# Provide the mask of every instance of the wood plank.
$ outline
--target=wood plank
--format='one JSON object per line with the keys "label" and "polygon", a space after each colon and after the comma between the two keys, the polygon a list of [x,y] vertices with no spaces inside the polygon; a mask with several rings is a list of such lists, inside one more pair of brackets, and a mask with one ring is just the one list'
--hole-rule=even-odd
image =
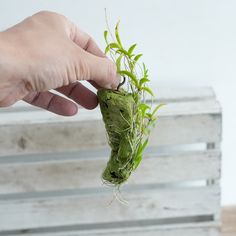
{"label": "wood plank", "polygon": [[235,236],[236,234],[236,206],[226,206],[228,207],[223,207],[222,212],[222,236]]}
{"label": "wood plank", "polygon": [[[109,157],[94,158],[88,157],[70,160],[70,153],[66,156],[64,156],[64,160],[58,161],[53,161],[30,163],[13,163],[0,165],[0,194],[20,193],[24,192],[49,191],[69,189],[88,188],[97,187],[101,186],[101,174]],[[209,151],[187,152],[158,156],[153,153],[146,154],[141,165],[131,177],[129,180],[129,185],[146,184],[159,184],[184,181],[190,181],[212,179],[220,179],[220,152],[218,151],[211,150]]]}
{"label": "wood plank", "polygon": [[[78,115],[70,117],[66,117],[57,115],[53,113],[40,109],[36,109],[36,110],[29,113],[24,111],[20,112],[16,112],[6,113],[1,114],[0,126],[9,125],[31,124],[46,123],[57,123],[74,122],[92,120],[101,120],[101,113],[99,107],[91,111],[84,109],[80,109]],[[201,114],[220,114],[221,110],[219,103],[215,100],[211,100],[201,101],[188,101],[168,103],[163,108],[159,110],[159,117],[168,116],[194,115]],[[158,104],[154,102],[153,105]]]}
{"label": "wood plank", "polygon": [[[187,88],[179,87],[180,88],[172,87],[174,88],[166,87],[163,87],[159,88],[153,88],[153,91],[155,91],[157,99],[161,102],[166,102],[170,103],[170,102],[191,101],[204,100],[215,99],[215,95],[213,89],[209,87],[185,87]],[[28,111],[30,112],[41,109],[34,106],[32,106],[22,101],[18,102],[12,106],[7,108],[2,108],[0,109],[0,113],[5,112],[11,112]]]}
{"label": "wood plank", "polygon": [[[115,236],[120,236],[124,235],[131,236],[185,236],[219,236],[220,234],[219,229],[219,225],[215,223],[209,222],[211,223],[205,223],[183,224],[177,225],[147,226],[133,227],[117,228],[107,229],[83,230],[59,231],[55,232],[47,233],[41,231],[40,235],[45,236],[83,236],[87,235],[98,236],[106,236],[110,235]],[[31,236],[39,236],[40,228],[37,233],[32,233],[29,231]],[[23,234],[15,234],[11,236],[18,236]]]}
{"label": "wood plank", "polygon": [[[107,147],[107,143],[104,125],[101,119],[101,115],[98,111],[91,113],[84,111],[81,114],[73,118],[61,118],[53,116],[51,119],[36,118],[39,120],[30,120],[25,117],[23,118],[17,117],[18,123],[15,119],[14,121],[5,120],[5,125],[2,116],[0,123],[0,156],[7,155],[34,153],[42,153],[42,149],[45,153],[55,152],[72,151],[101,148]],[[191,101],[190,103],[181,104],[182,110],[176,105],[171,106],[169,105],[162,109],[162,114],[160,111],[159,121],[152,133],[150,139],[150,146],[176,145],[178,144],[201,143],[220,142],[221,138],[221,118],[219,105],[215,102],[212,104],[200,103],[194,105]]]}
{"label": "wood plank", "polygon": [[212,99],[216,99],[215,94],[212,88],[210,87],[184,87],[180,86],[182,87],[166,87],[156,88],[152,88],[156,95],[158,101],[165,102],[169,103],[172,102],[189,101],[206,100]]}
{"label": "wood plank", "polygon": [[1,218],[0,225],[0,231],[35,228],[42,227],[47,227],[78,224],[102,223],[113,222],[119,222],[129,220],[139,220],[158,219],[183,216],[209,215],[217,213],[220,203],[220,191],[218,186],[205,187],[166,189],[161,189],[141,190],[122,192],[123,197],[128,201],[128,205],[123,205],[117,201],[113,201],[112,204],[109,204],[112,198],[112,194],[105,193],[89,194],[91,195],[83,194],[77,196],[59,197],[55,196],[50,198],[34,199],[10,200],[0,201],[0,214]]}

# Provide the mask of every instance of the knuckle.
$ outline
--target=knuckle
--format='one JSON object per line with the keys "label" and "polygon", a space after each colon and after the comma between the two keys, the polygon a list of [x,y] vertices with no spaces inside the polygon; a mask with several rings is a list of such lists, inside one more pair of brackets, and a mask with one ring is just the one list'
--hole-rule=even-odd
{"label": "knuckle", "polygon": [[111,61],[106,59],[107,61],[107,78],[110,79],[114,80],[116,76],[117,69],[115,64]]}
{"label": "knuckle", "polygon": [[119,82],[117,78],[117,69],[116,64],[109,60],[108,62],[107,71],[107,82],[109,83],[109,87],[113,88],[111,89],[116,89],[119,84]]}
{"label": "knuckle", "polygon": [[46,19],[50,18],[56,20],[54,21],[58,21],[58,19],[62,21],[66,21],[67,18],[63,15],[52,11],[43,10],[41,11],[40,11],[33,15],[34,16],[42,18],[46,18]]}
{"label": "knuckle", "polygon": [[41,16],[48,16],[57,15],[57,13],[50,11],[44,10],[42,10],[38,12],[34,15]]}
{"label": "knuckle", "polygon": [[76,68],[76,74],[77,80],[83,80],[90,79],[90,75],[91,75],[88,63],[87,64],[86,60],[80,60],[79,64]]}
{"label": "knuckle", "polygon": [[47,14],[51,14],[53,12],[46,10],[42,10],[37,13],[35,14],[40,14],[42,15],[45,14],[43,15]]}
{"label": "knuckle", "polygon": [[33,15],[36,16],[50,16],[54,14],[56,14],[50,11],[44,10],[42,10]]}

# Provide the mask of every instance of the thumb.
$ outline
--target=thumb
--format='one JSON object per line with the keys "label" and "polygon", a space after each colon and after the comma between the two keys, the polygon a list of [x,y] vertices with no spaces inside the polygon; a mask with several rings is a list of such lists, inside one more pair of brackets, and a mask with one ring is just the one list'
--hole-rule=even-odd
{"label": "thumb", "polygon": [[87,71],[89,75],[89,78],[86,78],[86,79],[95,81],[99,86],[110,89],[116,89],[118,86],[120,81],[120,77],[117,73],[117,69],[115,63],[114,63],[110,60],[108,58],[100,57],[96,56],[87,52],[83,52],[85,53],[84,58],[85,56],[84,61],[86,63],[81,63],[82,65],[83,66],[88,68],[81,68],[81,71]]}

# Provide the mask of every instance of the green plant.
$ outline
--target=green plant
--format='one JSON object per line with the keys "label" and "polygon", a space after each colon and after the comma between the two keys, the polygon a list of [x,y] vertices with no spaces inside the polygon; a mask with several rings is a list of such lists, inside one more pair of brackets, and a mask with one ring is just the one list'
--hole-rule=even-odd
{"label": "green plant", "polygon": [[142,159],[143,153],[148,144],[148,138],[152,128],[157,120],[156,113],[163,104],[159,105],[153,109],[150,104],[146,102],[148,97],[152,101],[155,95],[148,85],[150,81],[149,79],[148,70],[143,62],[140,66],[139,62],[142,54],[135,54],[136,44],[131,45],[128,49],[125,49],[119,34],[119,21],[115,28],[115,38],[109,29],[104,32],[104,36],[106,44],[105,53],[109,53],[112,60],[116,63],[117,69],[117,73],[123,77],[123,82],[118,86],[117,90],[101,89],[98,90],[98,95],[100,107],[108,136],[109,144],[111,148],[111,155],[106,167],[102,175],[103,181],[108,184],[119,186],[127,180],[131,174],[138,166]]}

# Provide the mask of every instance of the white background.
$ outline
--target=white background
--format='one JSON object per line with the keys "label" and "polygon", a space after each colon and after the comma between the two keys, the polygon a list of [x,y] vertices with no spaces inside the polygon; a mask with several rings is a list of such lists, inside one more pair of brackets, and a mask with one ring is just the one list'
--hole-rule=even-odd
{"label": "white background", "polygon": [[0,0],[0,30],[7,28],[28,16],[40,10],[53,10],[65,15],[81,27],[85,31],[91,34],[102,48],[104,47],[103,38],[103,30],[105,29],[104,8],[107,8],[111,26],[114,26],[117,19],[121,19],[121,31],[122,37],[127,44],[137,42],[139,50],[144,53],[144,60],[149,67],[154,86],[213,86],[223,108],[223,177],[222,181],[223,193],[222,201],[224,205],[236,204],[236,167],[235,150],[236,114],[235,110],[236,100],[236,11],[236,0],[141,0],[96,0],[54,0],[49,1],[41,0],[34,1],[26,0],[10,0],[6,1]]}

